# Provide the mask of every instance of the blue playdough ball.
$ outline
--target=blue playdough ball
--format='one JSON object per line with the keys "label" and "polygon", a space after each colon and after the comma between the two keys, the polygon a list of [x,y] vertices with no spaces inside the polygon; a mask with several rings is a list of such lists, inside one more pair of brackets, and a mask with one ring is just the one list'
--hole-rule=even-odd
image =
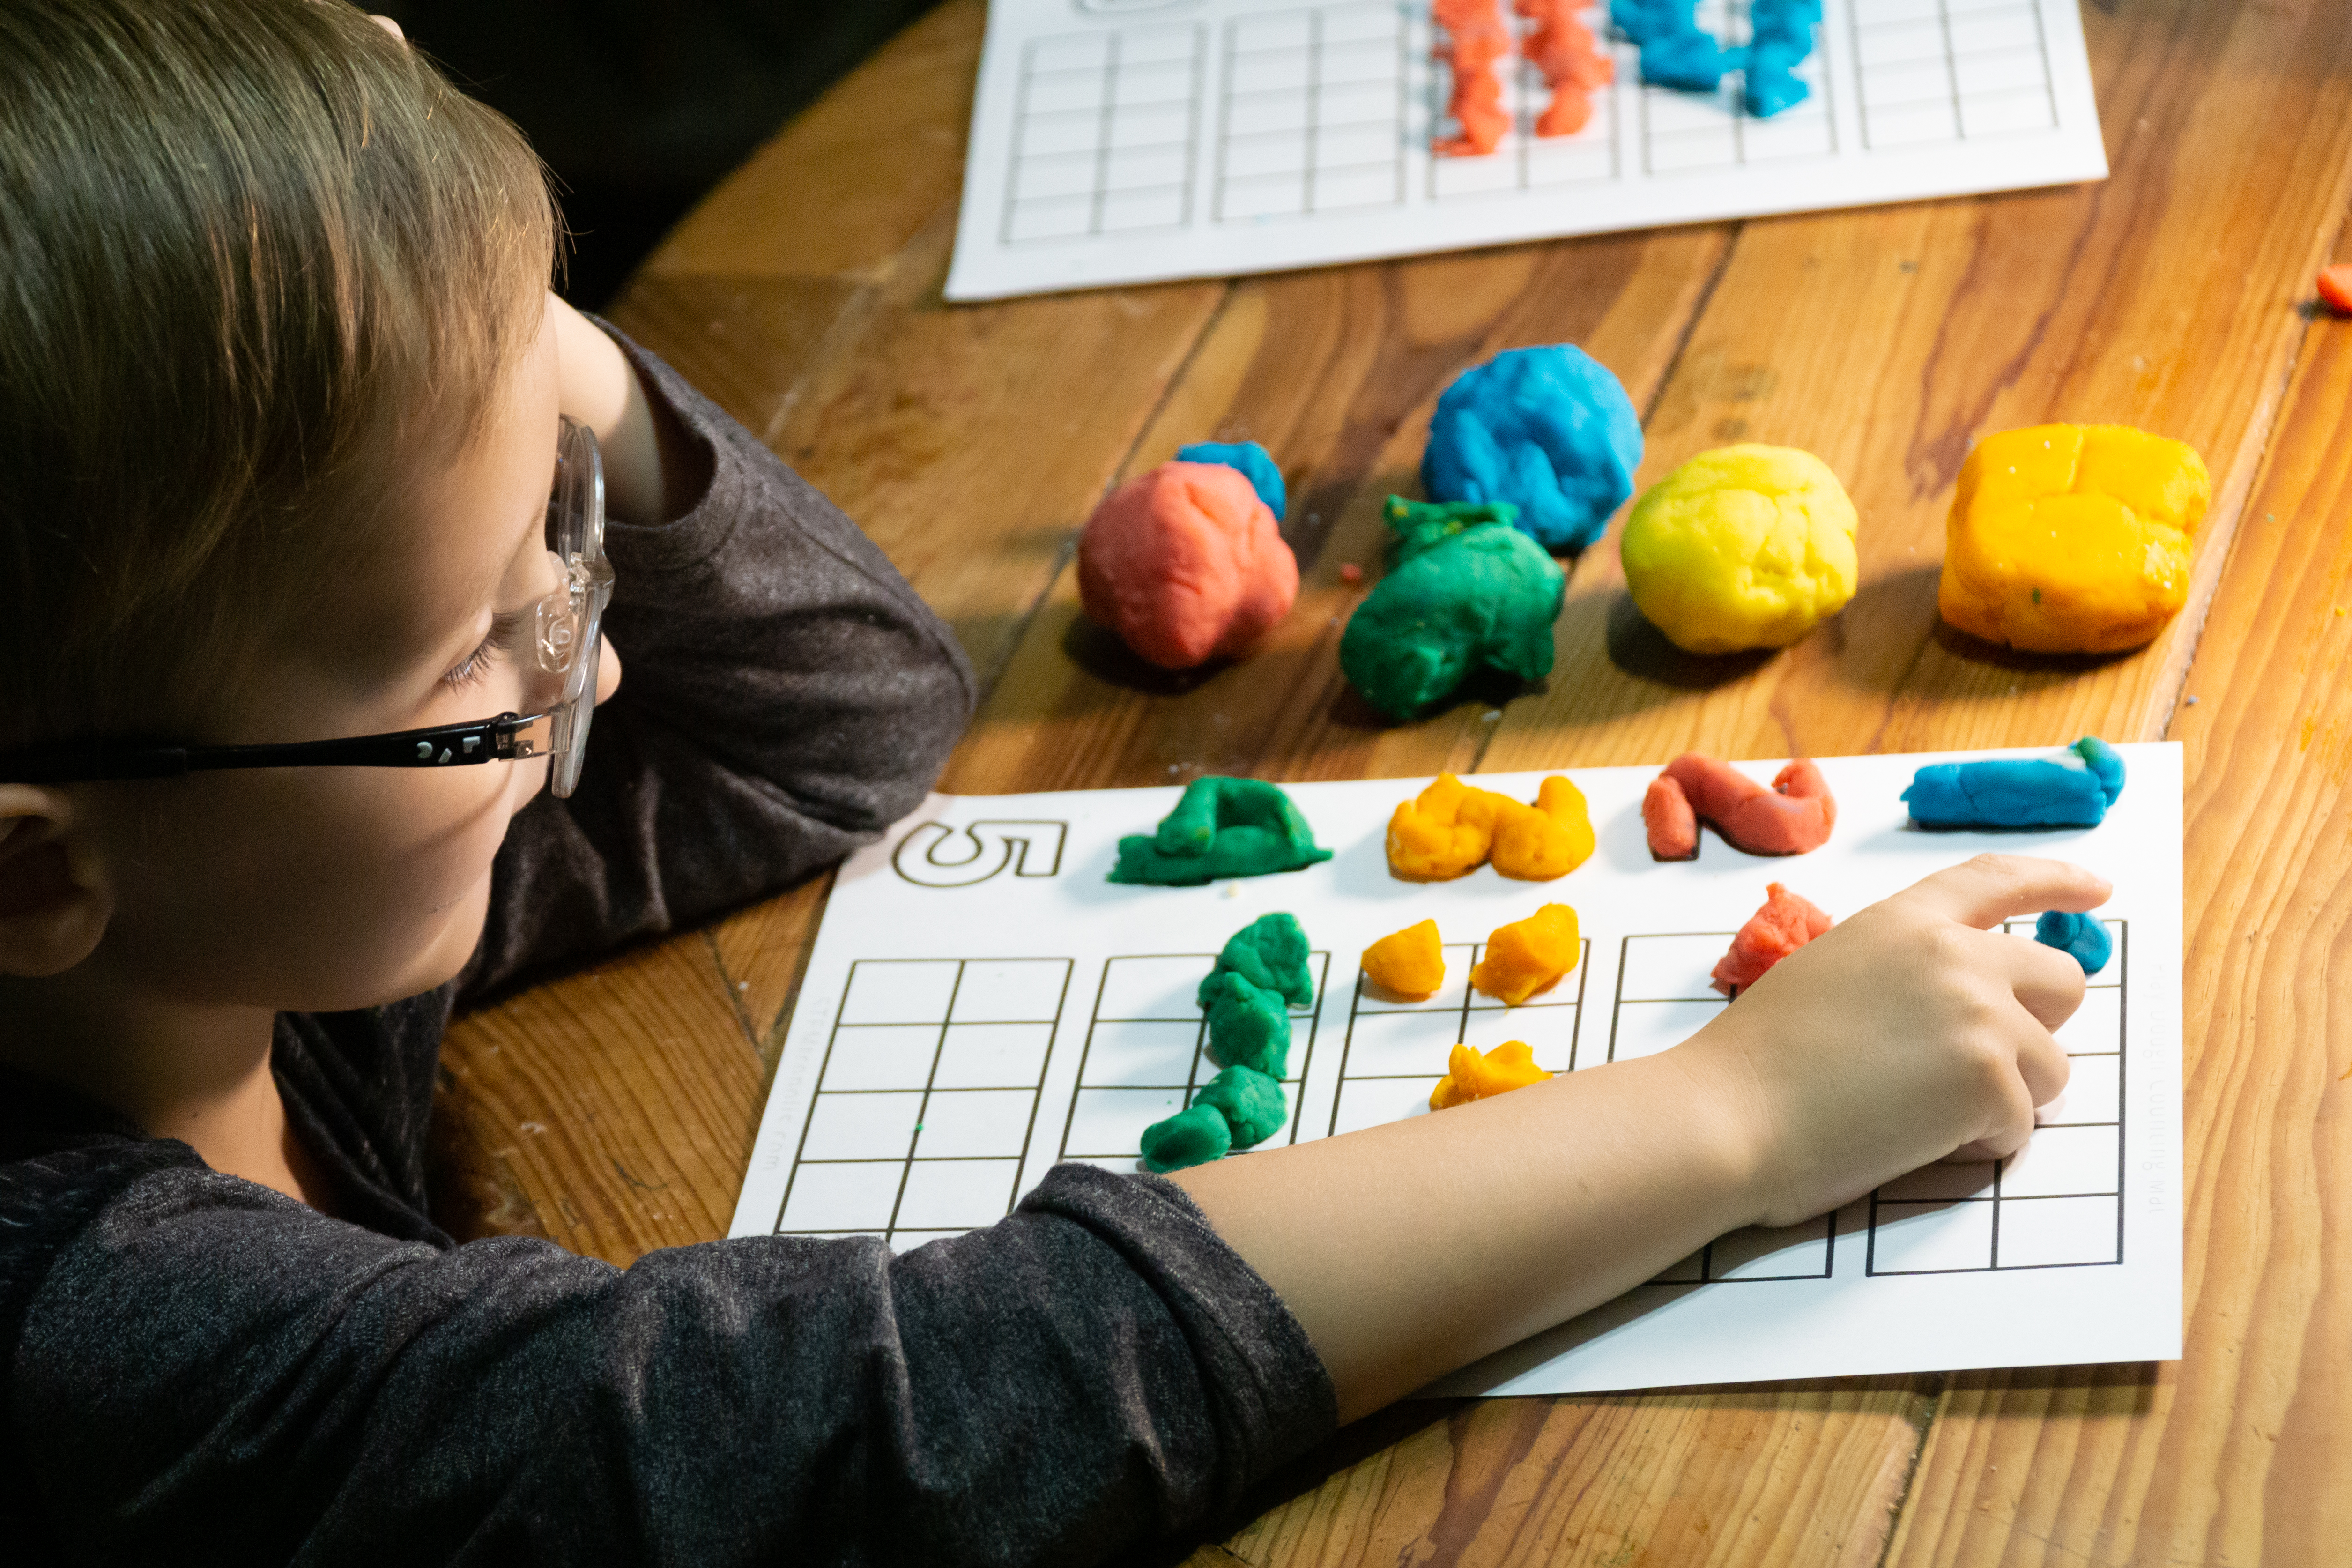
{"label": "blue playdough ball", "polygon": [[1440,502],[1507,503],[1518,508],[1515,525],[1554,552],[1583,549],[1601,536],[1611,514],[1629,498],[1644,447],[1639,420],[1622,387],[1611,373],[1573,345],[1557,345],[1509,351],[1461,374],[1440,397],[1422,466],[1422,483],[1430,500]]}
{"label": "blue playdough ball", "polygon": [[2059,911],[2042,912],[2036,923],[2035,941],[2066,952],[2077,960],[2086,976],[2099,973],[2106,965],[2112,954],[2112,939],[2103,921],[2092,914]]}
{"label": "blue playdough ball", "polygon": [[1236,443],[1202,442],[1181,447],[1177,455],[1178,461],[1227,466],[1242,473],[1278,521],[1284,521],[1286,510],[1286,491],[1282,473],[1265,448],[1255,440]]}

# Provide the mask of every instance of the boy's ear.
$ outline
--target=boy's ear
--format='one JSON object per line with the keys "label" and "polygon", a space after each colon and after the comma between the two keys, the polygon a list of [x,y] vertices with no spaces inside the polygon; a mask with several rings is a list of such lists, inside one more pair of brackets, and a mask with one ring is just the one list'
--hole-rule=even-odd
{"label": "boy's ear", "polygon": [[81,963],[98,946],[112,913],[112,899],[93,857],[77,838],[72,801],[61,792],[20,784],[0,784],[0,975],[37,978],[57,974]]}

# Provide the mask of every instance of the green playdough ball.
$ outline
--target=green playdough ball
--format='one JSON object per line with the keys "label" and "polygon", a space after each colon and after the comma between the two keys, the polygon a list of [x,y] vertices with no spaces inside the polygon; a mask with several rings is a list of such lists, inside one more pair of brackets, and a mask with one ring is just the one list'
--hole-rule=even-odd
{"label": "green playdough ball", "polygon": [[1214,1104],[1198,1103],[1146,1129],[1141,1141],[1141,1152],[1148,1169],[1161,1173],[1209,1163],[1223,1157],[1233,1145],[1233,1135],[1224,1116]]}
{"label": "green playdough ball", "polygon": [[1108,879],[1115,883],[1197,887],[1213,880],[1297,870],[1330,858],[1333,852],[1315,845],[1312,828],[1279,787],[1258,780],[1205,776],[1190,783],[1177,806],[1150,836],[1130,836],[1120,839],[1117,861]]}
{"label": "green playdough ball", "polygon": [[1213,1106],[1223,1114],[1229,1127],[1231,1147],[1246,1149],[1265,1141],[1280,1129],[1287,1117],[1286,1099],[1279,1081],[1246,1067],[1228,1067],[1217,1074],[1195,1097],[1194,1107]]}
{"label": "green playdough ball", "polygon": [[[1286,912],[1265,914],[1230,938],[1215,962],[1209,980],[1223,973],[1235,973],[1262,988],[1281,994],[1291,1005],[1305,1006],[1313,1002],[1314,984],[1308,965],[1309,948],[1307,937],[1296,918]],[[1201,991],[1202,1005],[1206,1005],[1209,981],[1204,979]]]}
{"label": "green playdough ball", "polygon": [[1286,1055],[1292,1029],[1286,1003],[1280,994],[1256,985],[1235,973],[1215,972],[1201,984],[1200,1000],[1209,1020],[1208,1055],[1221,1067],[1244,1066],[1278,1079],[1286,1073]]}
{"label": "green playdough ball", "polygon": [[1372,706],[1392,718],[1406,719],[1448,696],[1474,671],[1486,667],[1527,681],[1549,674],[1553,661],[1552,626],[1564,599],[1564,574],[1542,547],[1510,525],[1517,511],[1506,503],[1424,505],[1391,497],[1384,515],[1396,538],[1392,568],[1351,616],[1341,639],[1339,657],[1344,673]]}

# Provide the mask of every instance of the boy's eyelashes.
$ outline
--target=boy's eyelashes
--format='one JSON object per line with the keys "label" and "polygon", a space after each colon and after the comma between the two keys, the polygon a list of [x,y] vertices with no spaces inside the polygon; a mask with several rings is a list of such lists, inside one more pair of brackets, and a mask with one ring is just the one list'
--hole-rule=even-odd
{"label": "boy's eyelashes", "polygon": [[494,667],[499,655],[509,650],[530,614],[528,610],[495,613],[488,635],[465,658],[441,677],[442,685],[452,689],[464,689],[479,685]]}

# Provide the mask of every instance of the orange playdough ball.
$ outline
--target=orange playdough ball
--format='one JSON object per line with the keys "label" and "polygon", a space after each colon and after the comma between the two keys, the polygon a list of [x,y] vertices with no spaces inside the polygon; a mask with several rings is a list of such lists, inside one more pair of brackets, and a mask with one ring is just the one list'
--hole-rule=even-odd
{"label": "orange playdough ball", "polygon": [[1241,472],[1225,465],[1169,462],[1129,481],[1103,500],[1081,534],[1078,555],[1080,594],[1087,616],[1114,631],[1137,655],[1163,668],[1180,669],[1246,652],[1290,611],[1298,589],[1297,563],[1271,511]]}
{"label": "orange playdough ball", "polygon": [[1500,927],[1490,935],[1484,957],[1470,973],[1472,986],[1513,1006],[1557,982],[1577,965],[1582,953],[1578,918],[1573,909],[1561,903],[1547,904],[1528,919]]}
{"label": "orange playdough ball", "polygon": [[1365,951],[1360,963],[1365,976],[1375,984],[1401,997],[1422,1001],[1435,993],[1444,983],[1445,968],[1439,929],[1434,920],[1427,920],[1379,940]]}
{"label": "orange playdough ball", "polygon": [[1451,1047],[1448,1073],[1433,1090],[1429,1104],[1433,1111],[1523,1088],[1555,1076],[1534,1062],[1531,1047],[1520,1040],[1502,1043],[1482,1056],[1475,1047],[1460,1043]]}
{"label": "orange playdough ball", "polygon": [[2053,425],[2004,432],[1980,441],[1963,465],[1950,514],[1937,605],[1946,622],[1989,641],[2038,652],[2110,652],[2139,647],[2152,639],[2186,602],[2194,533],[2210,504],[2210,480],[2199,455],[2186,445],[2126,426]]}

